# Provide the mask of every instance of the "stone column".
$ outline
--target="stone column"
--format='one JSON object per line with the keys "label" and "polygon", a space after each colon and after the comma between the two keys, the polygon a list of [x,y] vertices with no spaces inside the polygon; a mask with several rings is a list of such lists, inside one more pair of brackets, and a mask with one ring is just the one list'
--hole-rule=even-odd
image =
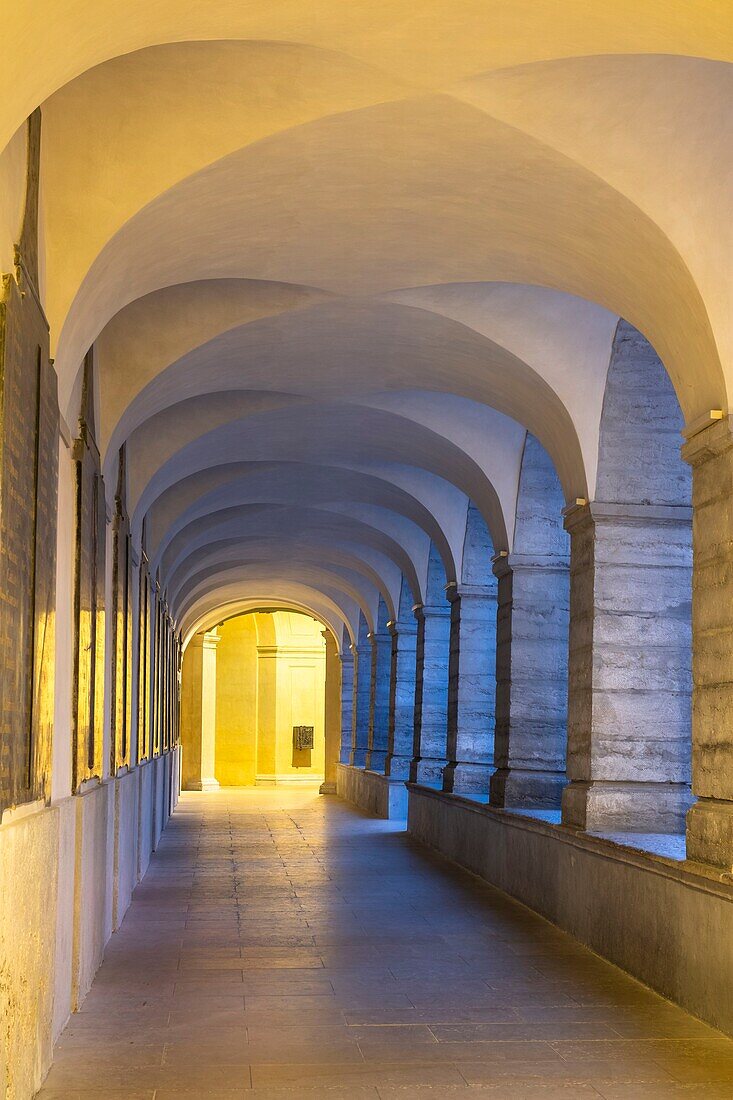
{"label": "stone column", "polygon": [[497,596],[495,587],[472,585],[453,586],[448,589],[451,617],[449,675],[447,717],[447,748],[448,762],[443,775],[443,790],[488,800],[490,778],[493,768],[496,683],[496,652]]}
{"label": "stone column", "polygon": [[373,633],[369,635],[372,646],[372,663],[370,685],[369,745],[365,763],[367,769],[384,774],[388,749],[389,727],[389,715],[392,639],[390,634]]}
{"label": "stone column", "polygon": [[215,778],[216,696],[216,647],[219,641],[219,634],[215,631],[194,635],[186,650],[181,705],[181,733],[183,752],[183,766],[182,783],[185,790],[216,790],[220,786]]}
{"label": "stone column", "polygon": [[733,438],[730,417],[719,419],[687,440],[681,454],[693,467],[693,528],[694,562],[692,606],[693,636],[692,768],[692,790],[697,799],[687,815],[687,859],[709,863],[733,873]]}
{"label": "stone column", "polygon": [[354,690],[355,668],[354,654],[351,649],[347,652],[342,652],[340,656],[341,668],[341,742],[340,763],[347,765],[352,763],[353,740],[354,702]]}
{"label": "stone column", "polygon": [[414,611],[417,620],[415,705],[413,755],[410,771],[410,781],[438,787],[442,786],[443,773],[446,763],[449,649],[450,643],[450,606],[447,602],[443,605],[417,606]]}
{"label": "stone column", "polygon": [[491,804],[504,807],[559,809],[566,780],[568,632],[569,610],[569,567],[566,559],[503,554],[494,559],[494,572],[498,579],[497,679],[495,758],[496,770],[491,779]]}
{"label": "stone column", "polygon": [[203,634],[202,653],[201,733],[201,790],[206,791],[219,790],[219,784],[215,776],[216,716],[216,650],[220,637],[216,629]]}
{"label": "stone column", "polygon": [[367,754],[369,747],[369,734],[372,668],[372,645],[370,640],[360,644],[355,654],[355,679],[354,696],[355,700],[354,713],[354,737],[352,759],[351,763],[357,767],[365,767]]}
{"label": "stone column", "polygon": [[690,509],[685,507],[594,503],[574,506],[566,512],[566,528],[571,534],[568,735],[567,769],[569,782],[562,795],[563,824],[598,831],[681,832],[691,799],[689,787],[690,751],[690,564],[691,542]]}
{"label": "stone column", "polygon": [[324,780],[319,790],[323,794],[336,794],[336,765],[340,757],[341,741],[341,668],[335,639],[329,630],[323,630],[325,646],[325,688],[324,711],[325,747],[324,766]]}
{"label": "stone column", "polygon": [[414,619],[409,622],[398,621],[389,624],[392,638],[389,713],[389,747],[384,772],[392,779],[407,780],[410,774],[410,768],[414,750],[415,722],[415,688],[417,625]]}

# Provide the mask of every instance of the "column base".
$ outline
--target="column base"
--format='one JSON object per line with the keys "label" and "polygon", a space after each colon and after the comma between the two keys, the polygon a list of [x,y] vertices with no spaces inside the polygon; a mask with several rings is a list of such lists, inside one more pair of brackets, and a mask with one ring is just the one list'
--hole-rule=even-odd
{"label": "column base", "polygon": [[215,778],[212,777],[208,778],[202,778],[201,783],[200,790],[204,792],[212,792],[217,791],[221,788],[219,782]]}
{"label": "column base", "polygon": [[506,808],[553,810],[560,809],[563,790],[567,784],[567,778],[564,772],[540,771],[512,768],[499,768],[491,775],[490,788],[490,803],[494,806]]}
{"label": "column base", "polygon": [[685,826],[685,818],[692,802],[691,790],[686,784],[595,781],[572,781],[562,791],[562,823],[570,827],[598,832],[683,833]]}
{"label": "column base", "polygon": [[371,750],[366,757],[365,768],[380,774],[385,774],[387,752],[384,750]]}
{"label": "column base", "polygon": [[484,801],[488,800],[493,768],[488,764],[483,764],[463,762],[450,762],[443,770],[443,778],[442,789],[447,793],[453,793]]}
{"label": "column base", "polygon": [[690,807],[687,816],[687,860],[711,864],[723,868],[727,874],[733,874],[733,802],[701,798]]}
{"label": "column base", "polygon": [[337,792],[336,785],[336,781],[324,781],[319,788],[319,794],[328,795],[335,795]]}
{"label": "column base", "polygon": [[422,758],[411,762],[410,771],[410,782],[442,789],[443,779],[443,772],[446,766],[446,761],[433,758]]}

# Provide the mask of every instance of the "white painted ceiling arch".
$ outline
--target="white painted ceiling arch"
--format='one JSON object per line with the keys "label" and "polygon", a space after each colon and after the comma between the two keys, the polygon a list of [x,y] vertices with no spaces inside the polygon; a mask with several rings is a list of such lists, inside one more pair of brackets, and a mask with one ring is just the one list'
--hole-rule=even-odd
{"label": "white painted ceiling arch", "polygon": [[[63,319],[56,356],[64,395],[85,351],[114,313],[136,298],[170,284],[192,279],[232,277],[293,283],[347,296],[370,296],[424,284],[497,281],[540,284],[587,298],[630,320],[652,340],[671,374],[688,417],[723,394],[720,360],[705,304],[682,256],[653,219],[601,176],[540,140],[446,94],[379,104],[310,122],[233,152],[165,191],[128,220],[98,253]],[[188,230],[183,241],[177,228],[184,222]]]}
{"label": "white painted ceiling arch", "polygon": [[306,566],[301,569],[293,571],[263,563],[257,566],[253,565],[245,569],[240,568],[229,574],[223,572],[213,579],[202,578],[198,584],[189,591],[178,612],[184,631],[191,620],[201,609],[212,610],[218,606],[223,606],[233,598],[241,598],[257,591],[279,594],[284,598],[296,598],[299,591],[319,595],[341,608],[345,617],[348,611],[361,613],[367,622],[369,630],[374,630],[378,604],[371,607],[367,601],[361,602],[353,593],[349,592],[347,582],[333,575],[334,583],[329,583],[330,575]]}
{"label": "white painted ceiling arch", "polygon": [[[101,447],[108,495],[115,493],[117,452],[125,445],[129,505],[137,541],[144,526],[152,564],[186,621],[249,598],[242,585],[279,599],[319,600],[336,623],[358,624],[360,603],[395,600],[398,576],[424,593],[432,543],[450,580],[462,576],[463,537],[469,500],[481,511],[496,549],[511,549],[522,447],[528,430],[544,446],[557,471],[566,501],[595,494],[599,426],[612,340],[620,316],[636,326],[653,345],[669,372],[687,423],[715,408],[733,408],[733,114],[733,43],[724,0],[589,0],[558,15],[554,0],[431,0],[418,9],[404,0],[296,0],[283,4],[140,2],[38,0],[5,13],[0,55],[0,150],[34,107],[43,103],[42,301],[50,322],[64,417],[75,426],[81,362],[94,344]],[[22,166],[18,137],[0,155],[0,257],[12,256]]]}
{"label": "white painted ceiling arch", "polygon": [[114,0],[78,0],[73,5],[52,0],[39,0],[31,6],[7,9],[0,64],[7,86],[0,100],[0,150],[33,108],[77,76],[111,59],[158,44],[224,39],[302,43],[339,52],[423,88],[447,85],[474,74],[540,60],[594,54],[655,53],[731,59],[733,47],[725,22],[726,4],[717,0],[690,0],[672,7],[664,0],[650,0],[642,6],[632,0],[616,0],[612,7],[602,0],[591,0],[558,16],[556,5],[546,0],[465,0],[461,19],[456,19],[456,6],[448,0],[430,0],[418,13],[408,0],[391,0],[388,8],[371,0],[352,0],[347,13],[339,0],[302,1],[263,8],[236,0],[220,0],[216,5],[200,0],[182,5],[179,0],[133,1],[123,8]]}
{"label": "white painted ceiling arch", "polygon": [[[508,524],[494,486],[475,458],[459,445],[405,415],[347,403],[312,403],[287,395],[239,393],[219,393],[178,404],[152,418],[131,436],[127,449],[128,503],[134,523],[138,525],[151,503],[178,480],[208,466],[240,461],[298,461],[315,450],[324,463],[337,466],[344,457],[363,465],[373,461],[415,465],[448,480],[475,502],[485,517],[498,548],[506,547]],[[517,470],[524,433],[517,427],[513,439],[515,465]]]}
{"label": "white painted ceiling arch", "polygon": [[322,509],[271,505],[240,505],[194,521],[175,536],[162,556],[158,571],[164,583],[196,551],[222,540],[240,540],[255,536],[284,540],[295,537],[317,542],[327,547],[340,547],[350,553],[354,546],[361,546],[391,560],[399,573],[404,573],[414,591],[419,593],[423,591],[430,541],[427,535],[416,527],[401,529],[401,541],[386,531],[356,518]]}
{"label": "white painted ceiling arch", "polygon": [[323,592],[338,592],[356,602],[369,621],[376,623],[379,604],[379,591],[359,574],[335,565],[324,565],[304,560],[275,562],[261,557],[231,563],[223,562],[213,566],[208,564],[192,575],[182,584],[177,596],[178,615],[184,615],[199,595],[217,591],[233,582],[241,583],[243,591],[247,591],[248,585],[277,577],[287,580],[300,580]]}
{"label": "white painted ceiling arch", "polygon": [[[553,453],[569,494],[585,482],[583,461],[594,454],[592,442],[582,459],[575,448],[573,418],[562,406],[574,407],[580,424],[595,420],[616,317],[578,298],[543,289],[510,285],[464,284],[401,292],[399,300],[355,300],[331,297],[314,303],[297,298],[292,309],[283,306],[281,284],[272,284],[272,313],[232,326],[232,312],[220,320],[224,331],[191,347],[191,317],[207,311],[220,286],[225,307],[233,296],[237,307],[245,310],[251,289],[253,310],[266,310],[268,284],[234,280],[211,280],[152,294],[122,311],[104,330],[97,345],[102,427],[100,445],[108,467],[122,442],[146,420],[178,400],[224,390],[283,391],[310,397],[355,399],[381,392],[426,391],[455,394],[501,411],[545,439],[548,452]],[[184,340],[188,350],[175,358]],[[210,326],[203,319],[200,326],[210,335]]]}
{"label": "white painted ceiling arch", "polygon": [[[333,546],[322,540],[293,537],[267,538],[256,534],[249,537],[211,542],[188,555],[165,580],[165,587],[171,608],[175,610],[180,593],[192,577],[208,570],[213,575],[216,570],[259,561],[321,564],[357,575],[379,593],[393,615],[399,596],[401,573],[393,563],[382,555],[369,554],[369,550],[354,543],[353,549],[343,545]],[[381,572],[377,571],[368,559],[371,555],[379,564]]]}
{"label": "white painted ceiling arch", "polygon": [[[229,593],[223,602],[215,601],[215,605],[206,611],[203,604],[190,616],[182,637],[184,648],[196,632],[209,630],[226,619],[239,614],[271,607],[281,609],[290,609],[315,617],[327,625],[336,640],[339,654],[343,652],[344,637],[349,645],[353,641],[352,622],[345,610],[315,591],[307,596],[305,586],[300,587],[297,597],[293,594],[286,596],[273,594],[273,589],[264,595],[252,590],[246,598],[234,597]],[[358,621],[358,607],[350,609]]]}
{"label": "white painted ceiling arch", "polygon": [[[331,466],[321,468],[312,464],[263,464],[231,465],[218,468],[213,472],[229,473],[229,479],[219,481],[214,489],[201,493],[199,475],[194,475],[173,486],[154,503],[146,514],[146,548],[153,572],[157,569],[162,556],[175,536],[188,525],[227,509],[254,504],[303,505],[306,501],[312,506],[336,506],[340,503],[373,504],[402,516],[418,526],[439,545],[449,573],[453,575],[457,570],[451,544],[445,535],[440,522],[423,504],[384,478],[376,478],[363,471],[341,469]],[[452,509],[448,517],[452,525],[465,527],[466,497],[449,485]],[[166,509],[168,497],[175,498]]]}

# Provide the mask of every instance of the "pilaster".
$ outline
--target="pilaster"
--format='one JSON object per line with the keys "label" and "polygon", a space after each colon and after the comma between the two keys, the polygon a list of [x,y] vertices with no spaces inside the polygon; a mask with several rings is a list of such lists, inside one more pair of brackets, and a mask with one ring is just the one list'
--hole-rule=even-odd
{"label": "pilaster", "polygon": [[202,641],[201,713],[201,791],[214,791],[219,789],[219,784],[215,776],[216,738],[216,650],[221,637],[215,629],[204,634]]}
{"label": "pilaster", "polygon": [[341,741],[341,668],[335,638],[329,629],[322,631],[325,647],[325,679],[324,736],[325,743],[324,760],[324,779],[319,791],[323,794],[336,794],[336,765],[340,757]]}

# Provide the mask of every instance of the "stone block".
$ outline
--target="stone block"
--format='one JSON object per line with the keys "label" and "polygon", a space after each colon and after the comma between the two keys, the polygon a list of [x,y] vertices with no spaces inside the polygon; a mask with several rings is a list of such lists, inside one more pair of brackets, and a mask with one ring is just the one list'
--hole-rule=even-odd
{"label": "stone block", "polygon": [[687,859],[713,865],[723,869],[729,876],[733,876],[733,802],[702,798],[691,806],[687,815]]}
{"label": "stone block", "polygon": [[605,832],[676,833],[684,832],[686,814],[693,800],[687,784],[672,784],[632,782],[571,781],[562,791],[562,820],[564,825],[588,831]]}

